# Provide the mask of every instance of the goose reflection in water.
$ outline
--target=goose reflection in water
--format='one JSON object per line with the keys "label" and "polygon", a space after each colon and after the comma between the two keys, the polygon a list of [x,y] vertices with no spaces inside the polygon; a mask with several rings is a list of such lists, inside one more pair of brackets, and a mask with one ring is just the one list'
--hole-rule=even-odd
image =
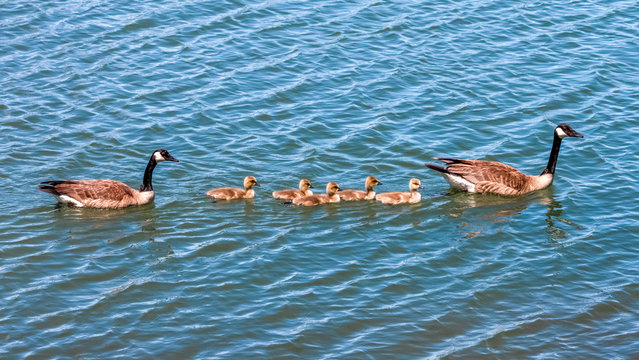
{"label": "goose reflection in water", "polygon": [[513,217],[521,214],[532,205],[545,205],[547,209],[545,215],[546,230],[552,242],[567,238],[568,234],[559,225],[563,223],[575,227],[579,227],[567,219],[561,217],[563,213],[561,203],[555,199],[552,188],[539,191],[520,197],[507,197],[495,195],[460,193],[454,193],[447,197],[449,201],[440,207],[449,216],[455,218],[463,217],[471,218],[473,221],[461,223],[458,227],[469,229],[464,232],[464,238],[472,238],[485,232],[487,226],[509,220]]}
{"label": "goose reflection in water", "polygon": [[93,233],[108,234],[107,239],[108,243],[117,243],[122,242],[126,243],[144,240],[152,241],[161,234],[157,224],[159,217],[155,204],[151,203],[140,207],[131,207],[105,210],[85,207],[71,207],[59,203],[53,211],[48,207],[42,207],[42,216],[50,217],[54,227],[64,233],[68,233],[68,239],[83,238],[87,234]]}

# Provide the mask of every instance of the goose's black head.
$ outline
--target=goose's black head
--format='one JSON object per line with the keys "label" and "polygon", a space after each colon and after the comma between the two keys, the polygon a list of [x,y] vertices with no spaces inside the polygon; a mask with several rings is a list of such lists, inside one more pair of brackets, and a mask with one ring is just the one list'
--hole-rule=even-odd
{"label": "goose's black head", "polygon": [[168,151],[164,149],[157,149],[153,154],[153,156],[156,162],[167,161],[171,161],[178,162],[180,161],[170,155]]}
{"label": "goose's black head", "polygon": [[583,135],[580,134],[573,129],[568,125],[566,124],[561,124],[556,127],[555,132],[558,136],[562,139],[566,137],[576,137],[583,138]]}

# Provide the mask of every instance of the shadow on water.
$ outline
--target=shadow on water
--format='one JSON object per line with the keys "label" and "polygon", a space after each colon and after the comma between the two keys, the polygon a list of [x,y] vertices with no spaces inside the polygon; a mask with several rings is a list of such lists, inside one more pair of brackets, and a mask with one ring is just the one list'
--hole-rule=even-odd
{"label": "shadow on water", "polygon": [[472,226],[479,226],[479,231],[467,231],[465,238],[471,238],[481,234],[485,224],[486,225],[507,221],[516,216],[525,214],[525,210],[534,205],[545,205],[545,229],[550,241],[558,242],[569,237],[568,233],[559,225],[566,224],[576,227],[571,221],[563,217],[562,204],[554,195],[553,187],[521,196],[511,197],[488,194],[476,194],[460,192],[449,193],[443,197],[448,200],[439,207],[448,216],[454,218],[468,218],[473,223],[465,223],[459,226],[467,227]]}

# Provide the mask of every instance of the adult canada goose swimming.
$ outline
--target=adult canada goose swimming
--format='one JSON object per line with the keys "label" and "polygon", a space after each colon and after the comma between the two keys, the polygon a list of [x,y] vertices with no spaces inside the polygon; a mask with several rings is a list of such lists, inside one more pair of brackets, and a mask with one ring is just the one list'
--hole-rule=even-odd
{"label": "adult canada goose swimming", "polygon": [[337,193],[340,189],[338,184],[334,182],[329,182],[326,187],[326,194],[311,195],[293,199],[293,204],[296,205],[309,206],[313,206],[327,203],[340,202],[340,197]]}
{"label": "adult canada goose swimming", "polygon": [[566,124],[561,124],[554,129],[554,138],[547,166],[539,176],[527,175],[510,166],[499,162],[478,160],[469,160],[449,158],[434,158],[445,163],[447,167],[425,164],[429,168],[441,172],[443,176],[451,186],[468,192],[483,193],[491,193],[505,195],[520,195],[545,188],[552,184],[559,151],[562,140],[567,137],[584,137]]}
{"label": "adult canada goose swimming", "polygon": [[44,192],[54,195],[60,203],[64,203],[74,206],[81,207],[104,208],[121,208],[133,205],[143,205],[151,202],[154,198],[154,193],[152,185],[152,173],[158,162],[167,161],[171,161],[178,162],[178,160],[171,156],[167,150],[161,149],[157,149],[151,156],[144,172],[143,183],[138,191],[121,182],[107,179],[87,180],[70,180],[48,181],[40,183],[38,189]]}
{"label": "adult canada goose swimming", "polygon": [[206,195],[214,197],[216,199],[230,200],[237,199],[243,199],[254,198],[255,193],[252,187],[259,186],[254,176],[246,176],[244,179],[244,189],[227,187],[220,188],[216,188],[208,191]]}
{"label": "adult canada goose swimming", "polygon": [[416,178],[412,178],[409,182],[409,188],[410,192],[390,192],[377,194],[375,197],[376,200],[386,204],[418,203],[421,199],[421,195],[418,191],[418,189],[423,189],[420,180]]}
{"label": "adult canada goose swimming", "polygon": [[272,194],[275,199],[293,200],[293,199],[305,196],[313,195],[313,192],[308,189],[313,188],[310,181],[306,179],[301,179],[299,183],[299,190],[294,189],[290,189],[275,191]]}
{"label": "adult canada goose swimming", "polygon": [[339,194],[341,200],[346,201],[369,200],[374,200],[376,194],[372,187],[383,184],[374,176],[368,176],[365,181],[365,191],[348,189],[346,190],[341,190]]}

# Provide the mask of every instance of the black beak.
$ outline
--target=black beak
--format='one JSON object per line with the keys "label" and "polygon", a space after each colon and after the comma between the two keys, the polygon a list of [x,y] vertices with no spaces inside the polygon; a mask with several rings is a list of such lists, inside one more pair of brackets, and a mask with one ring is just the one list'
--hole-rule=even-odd
{"label": "black beak", "polygon": [[383,183],[379,182],[378,181],[377,185],[383,185]]}
{"label": "black beak", "polygon": [[569,135],[573,137],[583,138],[583,135],[580,134],[575,131],[574,130],[573,134]]}
{"label": "black beak", "polygon": [[252,186],[260,186],[257,182]]}
{"label": "black beak", "polygon": [[166,158],[164,159],[168,161],[179,162],[179,160],[170,155],[168,157],[164,157]]}

